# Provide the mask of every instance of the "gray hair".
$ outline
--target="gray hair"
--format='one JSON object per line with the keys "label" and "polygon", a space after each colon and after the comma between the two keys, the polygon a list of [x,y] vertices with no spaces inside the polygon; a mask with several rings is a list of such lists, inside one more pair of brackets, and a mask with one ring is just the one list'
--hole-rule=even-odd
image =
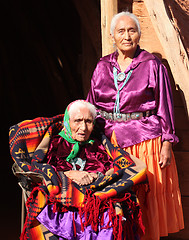
{"label": "gray hair", "polygon": [[90,112],[92,115],[94,121],[97,115],[96,110],[96,109],[94,105],[84,100],[76,100],[78,101],[74,101],[73,104],[72,102],[68,110],[69,117],[79,109],[82,108],[87,108]]}
{"label": "gray hair", "polygon": [[114,32],[118,19],[123,16],[127,16],[134,20],[136,24],[138,31],[138,32],[141,37],[141,31],[140,24],[138,19],[134,14],[127,11],[123,11],[119,13],[114,15],[111,21],[110,30],[111,35],[114,36]]}

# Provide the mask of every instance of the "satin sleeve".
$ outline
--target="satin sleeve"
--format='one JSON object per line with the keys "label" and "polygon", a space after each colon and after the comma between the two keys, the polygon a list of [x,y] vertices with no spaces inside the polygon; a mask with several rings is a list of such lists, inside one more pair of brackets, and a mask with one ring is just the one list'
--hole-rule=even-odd
{"label": "satin sleeve", "polygon": [[160,64],[159,67],[158,72],[156,76],[157,83],[155,89],[155,98],[157,105],[157,115],[160,119],[160,122],[162,130],[162,141],[168,141],[175,144],[179,142],[178,138],[175,134],[174,119],[174,115],[173,100],[171,87],[170,82],[168,75],[167,70],[163,64]]}
{"label": "satin sleeve", "polygon": [[93,73],[93,75],[91,79],[91,87],[90,89],[86,100],[96,106],[97,110],[99,109],[102,110],[109,112],[113,112],[115,101],[115,97],[117,93],[117,91],[114,85],[113,70],[113,66],[109,63],[103,61],[99,61]]}

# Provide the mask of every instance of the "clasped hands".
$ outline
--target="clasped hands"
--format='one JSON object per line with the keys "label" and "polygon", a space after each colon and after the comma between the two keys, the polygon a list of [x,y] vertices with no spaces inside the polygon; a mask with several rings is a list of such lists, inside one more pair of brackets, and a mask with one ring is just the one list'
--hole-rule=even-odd
{"label": "clasped hands", "polygon": [[71,171],[67,171],[63,173],[69,178],[76,183],[81,186],[90,184],[98,178],[98,174],[93,172],[80,171],[76,170],[69,170]]}

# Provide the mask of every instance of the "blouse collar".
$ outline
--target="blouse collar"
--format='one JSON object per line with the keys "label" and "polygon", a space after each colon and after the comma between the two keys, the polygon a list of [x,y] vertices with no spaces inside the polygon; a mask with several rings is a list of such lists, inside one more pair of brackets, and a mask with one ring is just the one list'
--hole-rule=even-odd
{"label": "blouse collar", "polygon": [[[140,46],[138,45],[133,59],[132,62],[127,69],[126,72],[130,71],[131,69],[135,69],[140,63],[151,60],[155,59],[155,56],[148,52],[140,48]],[[100,59],[102,61],[109,62],[110,64],[118,69],[119,69],[119,66],[117,61],[118,55],[119,54],[117,50],[116,51],[110,54],[105,56]]]}

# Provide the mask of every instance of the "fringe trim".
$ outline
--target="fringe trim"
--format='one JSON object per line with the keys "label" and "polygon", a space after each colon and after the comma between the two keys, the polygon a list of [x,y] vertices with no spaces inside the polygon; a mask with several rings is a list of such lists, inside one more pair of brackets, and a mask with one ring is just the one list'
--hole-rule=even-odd
{"label": "fringe trim", "polygon": [[30,239],[29,234],[29,229],[33,221],[41,210],[43,209],[43,207],[39,207],[38,204],[38,199],[37,197],[40,191],[44,196],[45,197],[45,201],[44,204],[48,202],[47,201],[51,202],[51,198],[48,195],[44,188],[40,187],[35,187],[37,188],[34,188],[26,202],[27,213],[24,225],[23,230],[20,236],[20,240],[28,240]]}
{"label": "fringe trim", "polygon": [[[104,226],[104,213],[107,209],[109,212],[109,221],[105,227],[102,227],[106,229],[113,227],[113,231],[114,239],[119,240],[134,240],[136,235],[140,236],[140,237],[144,235],[144,226],[142,222],[142,214],[140,209],[139,204],[131,200],[131,194],[127,193],[121,198],[113,198],[101,200],[101,199],[93,194],[91,190],[88,190],[85,195],[82,205],[79,209],[80,218],[81,222],[81,230],[84,231],[85,227],[91,225],[92,229],[97,232],[98,230],[98,226]],[[40,190],[45,197],[46,201],[45,205],[48,201],[48,204],[54,204],[53,211],[64,212],[72,209],[62,205],[49,197],[45,190],[41,188],[37,187],[32,191],[26,203],[27,210],[27,214],[23,230],[20,237],[20,240],[29,240],[29,229],[33,221],[41,210],[44,208],[38,208],[38,201],[37,197]],[[117,202],[125,203],[129,212],[127,219],[125,220],[121,214],[117,215],[113,204]],[[73,216],[74,236],[76,236],[76,227],[74,217],[74,211]],[[81,220],[84,215],[84,222]]]}
{"label": "fringe trim", "polygon": [[[103,219],[104,215],[104,211],[109,210],[109,221],[104,228],[107,229],[113,227],[113,231],[114,239],[119,240],[125,239],[126,240],[134,240],[137,233],[140,237],[144,235],[144,226],[142,222],[142,214],[138,204],[134,202],[130,199],[131,194],[127,193],[121,198],[117,198],[101,200],[98,196],[95,196],[90,190],[86,192],[83,204],[83,207],[79,208],[79,212],[81,221],[81,230],[84,231],[84,228],[90,225],[94,231],[97,231],[99,225],[102,226],[104,222]],[[121,214],[117,215],[114,208],[114,202],[126,202],[130,213],[128,217],[125,221]],[[82,223],[82,216],[84,216],[85,221]]]}

